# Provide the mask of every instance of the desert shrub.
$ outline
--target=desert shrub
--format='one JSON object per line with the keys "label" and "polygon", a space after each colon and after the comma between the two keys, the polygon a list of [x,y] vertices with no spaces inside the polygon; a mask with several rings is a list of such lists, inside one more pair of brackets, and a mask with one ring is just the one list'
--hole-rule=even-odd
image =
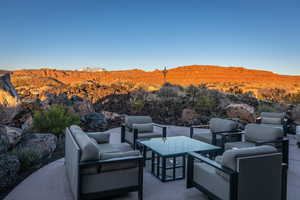
{"label": "desert shrub", "polygon": [[11,154],[16,156],[18,159],[20,163],[20,170],[22,171],[26,171],[30,169],[35,167],[39,162],[40,161],[40,157],[37,151],[34,150],[29,148],[15,148],[11,153]]}
{"label": "desert shrub", "polygon": [[78,125],[80,124],[80,120],[79,116],[73,113],[72,113],[62,106],[60,105],[52,105],[51,108],[45,111],[37,111],[34,113],[33,120],[33,126],[34,130],[35,130],[42,133],[52,133],[58,136],[62,134],[63,134],[65,128],[71,125]]}
{"label": "desert shrub", "polygon": [[199,88],[193,85],[189,85],[185,90],[186,90],[186,94],[189,96],[194,97],[198,94],[199,90]]}
{"label": "desert shrub", "polygon": [[168,87],[164,87],[160,88],[161,89],[157,91],[158,96],[161,97],[165,98],[178,97],[179,95],[179,90],[181,90],[176,87],[166,86]]}
{"label": "desert shrub", "polygon": [[131,101],[131,105],[134,110],[139,111],[143,109],[144,105],[144,104],[143,100],[139,99],[136,99]]}
{"label": "desert shrub", "polygon": [[259,114],[263,112],[276,112],[276,109],[273,107],[269,105],[264,104],[260,104],[257,109],[256,113]]}
{"label": "desert shrub", "polygon": [[300,104],[300,92],[296,92],[298,93],[291,93],[287,94],[285,98],[285,102],[293,104]]}
{"label": "desert shrub", "polygon": [[201,110],[205,111],[209,111],[214,110],[217,105],[217,101],[215,97],[212,95],[208,93],[201,93],[203,94],[199,94],[196,99],[196,107]]}
{"label": "desert shrub", "polygon": [[273,102],[285,102],[286,98],[287,92],[285,89],[275,88],[264,88],[266,89],[261,89],[257,92],[259,92],[258,96],[262,99]]}
{"label": "desert shrub", "polygon": [[243,90],[239,87],[237,86],[233,86],[235,87],[230,87],[226,92],[236,95],[242,95],[243,94]]}

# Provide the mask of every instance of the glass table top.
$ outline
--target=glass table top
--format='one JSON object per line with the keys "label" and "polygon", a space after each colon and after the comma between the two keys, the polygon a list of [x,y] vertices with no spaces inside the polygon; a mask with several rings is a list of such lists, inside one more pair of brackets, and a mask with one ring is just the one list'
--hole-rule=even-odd
{"label": "glass table top", "polygon": [[176,137],[158,138],[153,138],[146,140],[137,140],[138,144],[141,144],[154,151],[162,156],[174,156],[187,153],[190,152],[206,152],[219,150],[221,149],[220,147],[205,143],[185,136],[174,136]]}

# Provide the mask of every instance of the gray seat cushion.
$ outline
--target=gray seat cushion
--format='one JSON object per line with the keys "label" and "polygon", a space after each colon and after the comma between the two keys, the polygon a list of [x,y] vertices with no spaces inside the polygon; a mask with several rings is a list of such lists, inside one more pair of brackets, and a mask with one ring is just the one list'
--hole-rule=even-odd
{"label": "gray seat cushion", "polygon": [[262,112],[260,116],[262,117],[273,118],[279,118],[283,119],[284,118],[286,114],[283,112]]}
{"label": "gray seat cushion", "polygon": [[270,124],[281,125],[282,123],[282,119],[280,118],[276,118],[266,117],[262,117],[261,120],[261,124]]}
{"label": "gray seat cushion", "polygon": [[249,142],[228,142],[230,143],[226,143],[225,146],[225,150],[229,150],[235,148],[239,148],[237,149],[244,148],[252,147],[257,146],[253,143]]}
{"label": "gray seat cushion", "polygon": [[[140,154],[139,151],[133,151],[130,145],[126,143],[123,143],[119,144],[99,144],[98,146],[100,153],[99,157],[101,160],[105,160],[109,159],[126,157],[131,156],[136,156]],[[106,172],[116,170],[132,168],[137,167],[137,162],[135,161],[125,161],[127,162],[117,163],[113,163],[102,165],[97,168],[98,173],[101,172]]]}
{"label": "gray seat cushion", "polygon": [[136,124],[135,123],[131,126],[133,126],[133,129],[137,129],[138,131],[138,133],[146,133],[153,132],[153,125],[152,123]]}
{"label": "gray seat cushion", "polygon": [[131,151],[132,149],[130,145],[126,143],[123,143],[119,144],[98,144],[99,152],[102,153],[107,153],[124,152]]}
{"label": "gray seat cushion", "polygon": [[283,125],[279,124],[265,124],[261,123],[260,125],[269,127],[278,128],[282,130],[283,132]]}
{"label": "gray seat cushion", "polygon": [[151,133],[146,133],[138,134],[138,139],[144,139],[155,138],[162,137],[162,133],[156,132],[149,132]]}
{"label": "gray seat cushion", "polygon": [[70,126],[70,130],[79,146],[80,150],[80,156],[81,154],[80,161],[84,161],[99,160],[99,152],[97,143],[94,142],[94,140],[91,140],[86,133],[82,131],[82,130],[79,126],[75,125]]}
{"label": "gray seat cushion", "polygon": [[139,124],[152,123],[152,118],[149,116],[125,116],[125,124],[128,128],[132,130],[133,128],[133,124]]}
{"label": "gray seat cushion", "polygon": [[204,187],[211,192],[220,198],[220,199],[229,200],[229,192],[230,190],[228,181],[221,176],[216,173],[215,168],[212,167],[204,163],[199,162],[195,162],[194,165],[194,175],[193,180],[198,184]]}
{"label": "gray seat cushion", "polygon": [[210,130],[215,133],[218,132],[230,132],[236,130],[238,127],[238,123],[232,120],[223,119],[217,118],[212,118],[209,123]]}
{"label": "gray seat cushion", "polygon": [[86,134],[91,138],[95,139],[97,142],[98,143],[107,143],[109,142],[110,134],[111,133],[105,132],[87,132]]}
{"label": "gray seat cushion", "polygon": [[[199,140],[206,143],[212,144],[212,133],[208,132],[204,132],[202,133],[194,133],[193,135],[193,139]],[[220,144],[222,143],[222,137],[219,135],[216,136],[217,140],[216,142],[218,146]]]}
{"label": "gray seat cushion", "polygon": [[271,146],[263,145],[265,146],[247,147],[249,148],[234,149],[228,150],[223,153],[222,165],[232,169],[232,170],[237,171],[237,158],[240,157],[252,156],[257,155],[268,154],[277,152],[277,149]]}
{"label": "gray seat cushion", "polygon": [[276,140],[283,138],[284,135],[283,130],[275,127],[267,126],[259,124],[248,124],[245,129],[245,140],[249,142],[268,142]]}

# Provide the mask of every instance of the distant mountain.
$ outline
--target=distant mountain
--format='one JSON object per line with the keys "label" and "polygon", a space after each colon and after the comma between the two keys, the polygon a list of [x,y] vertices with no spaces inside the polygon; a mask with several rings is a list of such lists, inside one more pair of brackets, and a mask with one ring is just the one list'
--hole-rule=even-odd
{"label": "distant mountain", "polygon": [[106,71],[106,69],[105,68],[95,67],[87,67],[85,68],[80,69],[77,71],[91,72],[97,72]]}
{"label": "distant mountain", "polygon": [[[166,71],[158,70],[150,71],[146,71],[134,69],[130,70],[108,71],[102,68],[86,68],[79,71],[46,69],[34,70],[22,70],[14,71],[12,75],[12,81],[17,88],[29,84],[34,88],[45,84],[45,78],[47,79],[48,85],[56,85],[54,86],[65,84],[64,87],[68,87],[68,84],[78,84],[85,83],[88,81],[102,85],[109,85],[113,83],[126,82],[137,84],[140,84],[144,87],[158,88],[166,82],[183,86],[206,84],[207,88],[225,91],[240,88],[243,92],[247,92],[251,91],[255,94],[259,93],[261,89],[277,88],[286,90],[288,92],[295,93],[300,91],[300,76],[293,76],[281,75],[268,71],[256,70],[252,70],[240,67],[227,67],[200,65],[193,65],[191,66],[183,66],[170,69]],[[53,81],[55,78],[56,82]]]}

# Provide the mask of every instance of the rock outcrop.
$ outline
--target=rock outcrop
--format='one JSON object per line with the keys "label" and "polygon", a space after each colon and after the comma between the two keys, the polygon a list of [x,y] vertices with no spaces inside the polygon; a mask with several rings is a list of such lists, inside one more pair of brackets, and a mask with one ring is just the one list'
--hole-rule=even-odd
{"label": "rock outcrop", "polygon": [[95,110],[91,102],[85,99],[80,99],[82,100],[74,101],[73,100],[73,105],[72,105],[75,112],[79,114],[80,115],[84,115],[95,112]]}
{"label": "rock outcrop", "polygon": [[246,104],[231,104],[226,107],[227,116],[230,118],[238,118],[242,121],[249,123],[251,123],[255,122],[255,116],[254,111],[255,111],[253,107]]}
{"label": "rock outcrop", "polygon": [[198,115],[194,109],[192,109],[186,108],[182,110],[181,120],[184,122],[186,122],[190,123],[195,119],[199,116]]}
{"label": "rock outcrop", "polygon": [[2,138],[7,138],[4,140],[8,141],[9,148],[12,148],[16,146],[21,139],[22,138],[23,130],[18,128],[2,125],[0,125],[0,134]]}
{"label": "rock outcrop", "polygon": [[16,148],[22,148],[31,149],[38,153],[39,157],[40,158],[49,157],[55,151],[57,143],[57,138],[55,135],[48,133],[50,134],[41,134],[35,133],[37,134],[27,134],[23,137],[21,141]]}
{"label": "rock outcrop", "polygon": [[2,73],[4,74],[0,74],[0,89],[5,91],[9,93],[12,97],[15,97],[19,102],[19,96],[11,82],[10,73]]}
{"label": "rock outcrop", "polygon": [[95,112],[93,113],[92,113],[82,116],[81,119],[83,126],[86,131],[100,131],[104,128],[105,128],[107,124],[107,120],[104,115],[100,113]]}
{"label": "rock outcrop", "polygon": [[19,106],[18,106],[20,102],[19,96],[16,91],[10,80],[10,74],[8,73],[3,73],[5,74],[0,74],[0,124],[7,124],[11,123],[12,119],[18,114],[19,110]]}

